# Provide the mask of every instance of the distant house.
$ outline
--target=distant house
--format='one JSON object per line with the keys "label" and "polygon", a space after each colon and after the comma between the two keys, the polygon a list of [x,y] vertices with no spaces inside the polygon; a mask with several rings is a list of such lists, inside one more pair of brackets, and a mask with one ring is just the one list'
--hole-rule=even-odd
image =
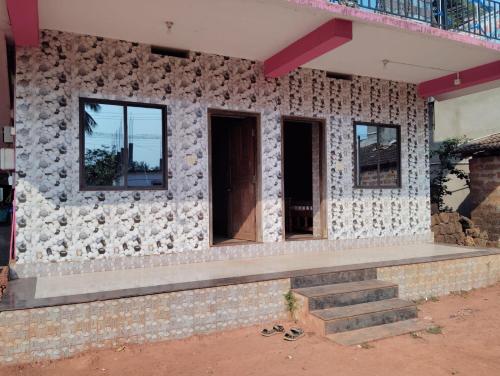
{"label": "distant house", "polygon": [[[431,132],[431,149],[437,148],[445,139],[465,137],[469,139],[476,139],[496,133],[500,128],[500,106],[500,87],[456,98],[434,102],[434,126]],[[449,175],[450,181],[446,184],[451,194],[444,197],[444,204],[448,207],[459,212],[463,215],[470,216],[472,205],[470,197],[470,191],[465,181]],[[456,162],[456,167],[467,173],[469,169],[468,158]],[[431,159],[431,174],[439,168],[439,163]]]}
{"label": "distant house", "polygon": [[488,231],[489,241],[498,243],[500,240],[500,133],[496,133],[491,135],[473,140],[461,146],[457,151],[463,157],[472,157],[469,161],[470,177],[470,191],[472,207],[471,214],[471,219],[483,230]]}

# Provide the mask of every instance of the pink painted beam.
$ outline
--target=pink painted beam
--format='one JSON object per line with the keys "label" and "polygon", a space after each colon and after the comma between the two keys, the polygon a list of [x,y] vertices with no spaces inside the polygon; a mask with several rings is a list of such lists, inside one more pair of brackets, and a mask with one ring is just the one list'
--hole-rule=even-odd
{"label": "pink painted beam", "polygon": [[286,74],[311,60],[352,40],[352,22],[348,20],[336,19],[332,19],[269,58],[264,63],[264,73],[266,77],[279,77]]}
{"label": "pink painted beam", "polygon": [[39,44],[39,29],[38,6],[38,0],[7,0],[7,7],[11,25],[11,27],[16,46],[25,47],[37,47]]}
{"label": "pink painted beam", "polygon": [[423,82],[418,85],[418,92],[421,97],[434,97],[455,91],[490,82],[497,80],[500,80],[500,60],[458,72],[458,76],[461,81],[459,85],[455,85],[457,74],[453,73],[439,78]]}

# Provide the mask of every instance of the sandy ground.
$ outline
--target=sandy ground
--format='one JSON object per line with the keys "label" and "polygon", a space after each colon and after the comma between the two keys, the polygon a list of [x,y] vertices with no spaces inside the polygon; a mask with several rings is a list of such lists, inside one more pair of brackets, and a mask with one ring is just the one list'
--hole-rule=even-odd
{"label": "sandy ground", "polygon": [[476,290],[467,294],[447,296],[437,301],[430,301],[420,305],[420,318],[431,319],[443,328],[441,334],[422,333],[416,336],[406,335],[377,341],[365,346],[343,347],[310,332],[297,342],[284,342],[280,336],[265,338],[258,334],[260,327],[255,327],[175,341],[142,345],[132,345],[121,348],[86,353],[74,358],[59,361],[0,368],[0,376],[21,375],[45,375],[49,376],[110,375],[128,376],[149,375],[214,375],[229,376],[260,375],[323,375],[418,376],[431,375],[500,376],[500,283],[492,287]]}

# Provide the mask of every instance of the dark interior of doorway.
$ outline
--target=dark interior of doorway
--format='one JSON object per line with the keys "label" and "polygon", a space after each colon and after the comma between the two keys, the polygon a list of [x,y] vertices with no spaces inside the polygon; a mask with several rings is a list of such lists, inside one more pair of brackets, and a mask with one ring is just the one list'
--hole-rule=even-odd
{"label": "dark interior of doorway", "polygon": [[[256,133],[256,118],[251,116],[211,115],[211,178],[212,200],[212,245],[221,245],[256,241],[256,182],[255,178],[256,170],[256,147],[254,138]],[[253,178],[243,184],[241,174],[249,169],[253,171]],[[248,183],[248,187],[240,186]],[[238,177],[239,183],[234,181]],[[241,184],[238,189],[237,184]]]}
{"label": "dark interior of doorway", "polygon": [[313,237],[313,150],[312,146],[313,140],[312,134],[313,130],[313,124],[308,122],[288,121],[284,121],[283,128],[284,150],[283,155],[285,207],[285,235],[287,239],[302,238]]}

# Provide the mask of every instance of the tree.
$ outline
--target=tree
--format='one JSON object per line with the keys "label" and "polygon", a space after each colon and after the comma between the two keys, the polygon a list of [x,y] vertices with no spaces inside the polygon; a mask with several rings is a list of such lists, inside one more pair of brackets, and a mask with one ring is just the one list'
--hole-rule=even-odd
{"label": "tree", "polygon": [[93,133],[93,129],[97,124],[96,120],[90,114],[87,110],[87,108],[94,112],[99,112],[101,109],[101,105],[97,103],[91,103],[87,103],[85,104],[84,119],[84,130],[87,135],[92,135]]}
{"label": "tree", "polygon": [[93,186],[112,186],[115,181],[121,174],[120,168],[121,164],[120,160],[120,156],[116,149],[104,146],[100,149],[93,149],[85,151],[85,179],[87,184]]}
{"label": "tree", "polygon": [[450,209],[444,204],[444,198],[452,193],[448,188],[447,184],[450,180],[451,174],[461,180],[465,180],[466,185],[469,186],[470,184],[469,174],[456,167],[456,165],[460,160],[457,155],[456,152],[457,147],[469,140],[464,135],[463,137],[446,139],[440,144],[439,148],[431,152],[431,158],[436,156],[439,161],[438,169],[432,173],[430,188],[431,190],[431,202],[437,204],[439,211],[445,211]]}

